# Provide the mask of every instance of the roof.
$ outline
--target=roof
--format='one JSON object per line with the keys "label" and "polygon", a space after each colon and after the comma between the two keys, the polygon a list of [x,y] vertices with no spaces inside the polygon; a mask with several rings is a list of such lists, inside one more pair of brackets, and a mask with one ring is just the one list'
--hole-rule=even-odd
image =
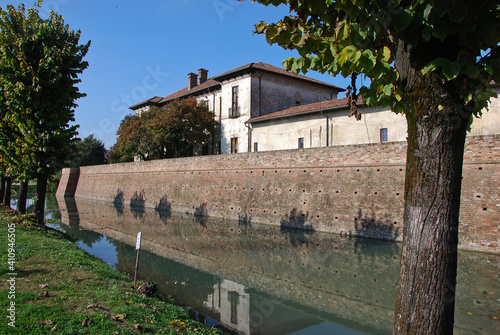
{"label": "roof", "polygon": [[313,84],[331,88],[339,92],[346,91],[343,88],[323,82],[318,80],[294,73],[272,65],[260,62],[256,63],[250,63],[239,67],[208,79],[203,83],[194,87],[190,91],[187,86],[163,98],[154,97],[131,106],[129,108],[133,110],[145,106],[162,104],[175,99],[189,96],[190,95],[203,93],[221,85],[221,81],[241,74],[250,73],[257,71],[261,71],[296,79],[308,82]]}
{"label": "roof", "polygon": [[153,97],[138,103],[133,105],[128,108],[132,109],[138,109],[138,108],[150,105],[157,105],[163,98],[156,96],[154,97]]}
{"label": "roof", "polygon": [[[343,98],[341,99],[326,100],[318,102],[302,105],[292,107],[278,111],[264,115],[252,118],[247,121],[248,123],[252,123],[282,118],[307,114],[330,110],[348,108],[348,98]],[[360,105],[364,103],[361,96],[356,103]]]}
{"label": "roof", "polygon": [[217,86],[220,86],[220,82],[217,81],[210,78],[203,83],[194,87],[190,90],[186,87],[171,94],[161,99],[160,103],[164,103],[175,99],[178,98],[190,95],[196,93],[200,93],[204,92],[204,91]]}
{"label": "roof", "polygon": [[234,76],[241,73],[245,73],[257,71],[261,71],[271,73],[305,81],[316,84],[329,87],[341,92],[346,90],[342,88],[334,85],[333,85],[311,78],[298,74],[286,70],[266,63],[259,62],[255,63],[250,63],[234,69],[213,77],[213,79],[220,81]]}

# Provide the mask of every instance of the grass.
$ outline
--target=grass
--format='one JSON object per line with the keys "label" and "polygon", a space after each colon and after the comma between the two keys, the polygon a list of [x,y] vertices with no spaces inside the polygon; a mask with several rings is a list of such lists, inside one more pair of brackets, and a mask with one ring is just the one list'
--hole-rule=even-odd
{"label": "grass", "polygon": [[[132,281],[126,276],[113,269],[109,265],[79,248],[65,234],[47,227],[38,225],[28,216],[22,216],[4,207],[0,207],[0,292],[0,334],[7,334],[210,334],[220,334],[220,330],[211,328],[191,319],[188,312],[169,299],[156,296],[145,296],[134,289]],[[9,233],[13,232],[12,226],[15,226],[15,276],[8,275],[14,270],[9,268],[8,255]],[[9,326],[9,305],[15,302],[15,328]],[[10,277],[15,277],[15,297],[9,297],[13,292],[8,281]]]}

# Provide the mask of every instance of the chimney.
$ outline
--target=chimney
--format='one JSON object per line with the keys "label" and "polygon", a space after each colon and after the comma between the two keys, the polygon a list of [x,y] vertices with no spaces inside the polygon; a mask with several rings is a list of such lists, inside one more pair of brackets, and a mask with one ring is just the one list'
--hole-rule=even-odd
{"label": "chimney", "polygon": [[198,84],[199,85],[207,81],[208,74],[208,70],[201,68],[198,71],[198,75],[199,79]]}
{"label": "chimney", "polygon": [[198,75],[197,75],[194,73],[189,73],[188,76],[188,90],[190,90],[195,87],[197,86],[197,81]]}

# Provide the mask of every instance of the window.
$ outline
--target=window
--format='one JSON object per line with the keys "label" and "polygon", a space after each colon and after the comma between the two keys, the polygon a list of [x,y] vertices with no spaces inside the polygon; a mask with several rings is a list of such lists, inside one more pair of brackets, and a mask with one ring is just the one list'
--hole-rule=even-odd
{"label": "window", "polygon": [[231,153],[237,153],[238,151],[238,138],[231,138]]}
{"label": "window", "polygon": [[234,86],[233,88],[232,86],[232,104],[231,113],[230,117],[237,117],[239,116],[238,109],[238,97],[239,91],[238,86]]}
{"label": "window", "polygon": [[300,149],[304,148],[304,138],[298,138],[298,148]]}
{"label": "window", "polygon": [[209,108],[209,100],[204,100],[204,107]]}
{"label": "window", "polygon": [[381,128],[380,131],[380,142],[383,143],[388,142],[388,129],[386,128]]}
{"label": "window", "polygon": [[258,152],[258,142],[254,142],[254,152]]}

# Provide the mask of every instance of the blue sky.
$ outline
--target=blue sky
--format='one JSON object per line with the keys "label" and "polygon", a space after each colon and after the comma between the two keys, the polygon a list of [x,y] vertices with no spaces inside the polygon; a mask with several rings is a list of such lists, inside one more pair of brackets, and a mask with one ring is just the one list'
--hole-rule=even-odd
{"label": "blue sky", "polygon": [[[287,7],[268,7],[248,1],[224,0],[45,0],[40,12],[43,18],[51,8],[62,15],[72,30],[81,30],[81,44],[91,39],[91,46],[86,58],[90,66],[81,76],[80,90],[88,95],[78,101],[75,116],[81,139],[92,134],[104,142],[108,149],[116,142],[116,131],[124,116],[133,112],[127,108],[133,104],[154,96],[165,96],[187,86],[187,74],[202,68],[208,69],[210,77],[251,62],[264,62],[280,67],[283,59],[296,53],[282,49],[278,46],[269,46],[263,36],[253,34],[254,24],[260,21],[275,22],[289,13]],[[349,83],[348,79],[310,72],[308,76],[345,88]],[[34,4],[35,0],[17,1],[0,0],[0,6],[23,3],[29,8]]]}

